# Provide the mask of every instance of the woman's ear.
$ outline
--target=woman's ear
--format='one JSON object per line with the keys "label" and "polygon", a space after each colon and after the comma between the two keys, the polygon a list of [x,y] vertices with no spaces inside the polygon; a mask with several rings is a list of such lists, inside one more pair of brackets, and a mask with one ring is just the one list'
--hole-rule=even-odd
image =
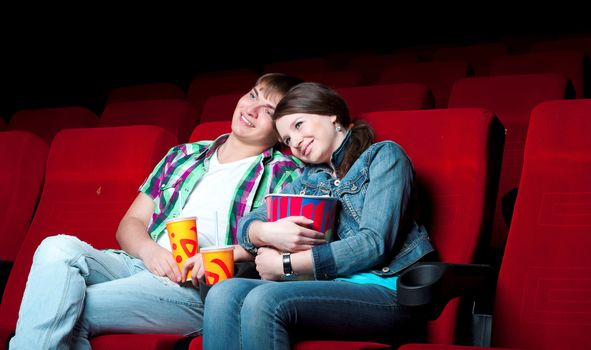
{"label": "woman's ear", "polygon": [[336,124],[337,120],[337,116],[335,115],[333,115],[329,117],[330,119],[333,124]]}

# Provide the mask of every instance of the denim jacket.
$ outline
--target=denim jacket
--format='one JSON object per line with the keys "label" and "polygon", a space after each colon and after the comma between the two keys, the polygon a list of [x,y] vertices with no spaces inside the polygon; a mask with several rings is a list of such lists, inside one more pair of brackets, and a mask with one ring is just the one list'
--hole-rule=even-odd
{"label": "denim jacket", "polygon": [[[414,172],[410,159],[399,145],[389,141],[374,144],[364,151],[341,180],[332,176],[332,170],[327,164],[307,166],[300,177],[283,189],[282,193],[290,193],[312,195],[326,195],[338,198],[340,203],[335,232],[337,236],[334,241],[325,244],[314,246],[312,250],[314,275],[316,279],[322,280],[351,275],[357,272],[370,272],[383,276],[395,275],[414,263],[434,249],[424,227],[417,224],[412,216],[411,195],[413,186]],[[256,220],[267,221],[265,207],[262,206],[240,219],[237,235],[239,243],[249,251],[254,252],[256,248],[248,239],[248,229],[251,223]],[[350,140],[350,131],[341,145],[332,155],[331,161],[336,167],[343,161],[346,146]]]}

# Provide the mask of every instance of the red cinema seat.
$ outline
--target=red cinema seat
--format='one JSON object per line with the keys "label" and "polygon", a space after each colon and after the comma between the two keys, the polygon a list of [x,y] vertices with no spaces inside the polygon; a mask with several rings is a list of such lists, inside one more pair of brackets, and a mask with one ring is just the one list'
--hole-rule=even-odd
{"label": "red cinema seat", "polygon": [[195,110],[188,102],[181,100],[165,99],[167,100],[155,100],[133,101],[123,102],[110,104],[106,106],[101,116],[99,126],[104,127],[137,125],[154,125],[162,127],[174,134],[180,142],[186,141],[195,125],[196,114]]}
{"label": "red cinema seat", "polygon": [[410,63],[417,62],[417,55],[409,53],[395,53],[393,54],[370,54],[360,55],[352,58],[346,68],[348,70],[356,71],[360,73],[363,84],[376,84],[382,71],[385,67],[397,64]]}
{"label": "red cinema seat", "polygon": [[3,185],[0,189],[0,202],[2,206],[0,213],[0,260],[13,261],[16,256],[31,221],[41,190],[49,146],[37,136],[29,132],[23,131],[8,131],[0,133],[0,181]]}
{"label": "red cinema seat", "polygon": [[57,135],[50,149],[47,161],[44,184],[40,201],[21,248],[15,260],[0,306],[0,344],[5,344],[8,336],[15,328],[21,300],[34,252],[39,244],[45,237],[61,233],[74,235],[100,249],[119,247],[114,236],[120,220],[137,195],[139,187],[157,163],[176,142],[176,138],[164,129],[154,126],[133,126],[129,127],[97,128],[64,130]]}
{"label": "red cinema seat", "polygon": [[355,119],[362,113],[375,111],[398,110],[406,110],[427,109],[432,108],[434,103],[432,94],[426,85],[410,83],[408,84],[401,84],[379,85],[356,87],[342,88],[336,89],[345,100],[349,108],[351,116]]}
{"label": "red cinema seat", "polygon": [[145,84],[119,87],[112,90],[109,95],[106,104],[131,101],[142,100],[173,99],[184,99],[185,95],[184,91],[176,85],[171,83],[154,83],[150,84]]}
{"label": "red cinema seat", "polygon": [[582,52],[570,51],[557,51],[553,52],[540,52],[506,56],[496,59],[491,66],[491,75],[528,74],[550,73],[561,74],[569,79],[572,83],[576,93],[576,98],[582,98],[584,95],[584,56]]}
{"label": "red cinema seat", "polygon": [[471,69],[467,63],[463,62],[425,62],[419,63],[401,64],[387,67],[383,70],[379,80],[381,84],[404,83],[420,83],[426,85],[431,91],[435,99],[435,108],[447,108],[448,101],[454,82],[462,78],[468,77],[471,73]]}
{"label": "red cinema seat", "polygon": [[[591,283],[591,260],[588,253],[591,228],[591,156],[591,100],[546,101],[536,107],[532,114],[525,149],[524,163],[514,215],[497,282],[492,331],[492,347],[499,348],[552,350],[557,349],[583,350],[591,348]],[[468,350],[473,348],[415,344],[402,346],[403,350]]]}
{"label": "red cinema seat", "polygon": [[260,74],[250,70],[236,70],[234,71],[212,72],[198,75],[191,81],[187,94],[186,99],[195,109],[198,114],[201,113],[206,100],[212,96],[234,93],[245,93],[253,88]]}
{"label": "red cinema seat", "polygon": [[[492,112],[480,109],[443,109],[423,111],[395,111],[368,113],[362,115],[375,129],[377,140],[394,140],[407,151],[415,167],[417,185],[421,190],[423,220],[443,261],[462,263],[472,262],[479,248],[479,237],[486,236],[490,228],[498,180],[503,142],[503,132],[502,127]],[[433,342],[452,344],[456,327],[457,303],[448,305],[441,317],[429,325],[429,340]],[[330,341],[308,340],[299,342],[293,347],[298,350],[325,349],[367,349],[388,347],[383,344],[364,342]],[[197,338],[193,342],[198,343],[202,340]]]}
{"label": "red cinema seat", "polygon": [[582,52],[589,57],[591,54],[591,36],[578,36],[574,37],[567,37],[554,40],[543,41],[535,43],[531,45],[531,51],[577,51]]}
{"label": "red cinema seat", "polygon": [[479,76],[488,75],[490,71],[492,61],[499,57],[507,55],[508,51],[508,47],[506,45],[498,43],[476,44],[475,45],[452,47],[446,47],[436,50],[432,58],[433,61],[460,61],[467,62],[474,70],[475,75]]}
{"label": "red cinema seat", "polygon": [[200,118],[200,123],[216,121],[231,121],[236,107],[239,100],[247,91],[242,93],[218,95],[209,97],[206,101],[203,107]]}
{"label": "red cinema seat", "polygon": [[189,142],[196,142],[204,140],[215,140],[219,136],[231,132],[231,121],[216,121],[214,122],[208,122],[199,124],[193,131],[189,140]]}
{"label": "red cinema seat", "polygon": [[523,160],[523,151],[531,110],[542,101],[566,98],[568,80],[561,75],[553,74],[534,75],[497,76],[468,78],[460,80],[454,85],[449,103],[449,108],[468,107],[477,107],[484,108],[494,111],[501,121],[506,129],[506,141],[498,195],[491,243],[493,248],[502,251],[507,237],[508,228],[502,213],[502,198],[510,191],[518,186]]}
{"label": "red cinema seat", "polygon": [[297,75],[300,79],[305,81],[312,82],[317,82],[328,86],[334,89],[335,88],[358,86],[361,82],[361,74],[356,71],[349,70],[347,71],[335,71],[313,72],[304,72]]}
{"label": "red cinema seat", "polygon": [[71,128],[78,128],[95,127],[98,123],[98,119],[95,113],[83,107],[65,107],[61,108],[56,108],[25,110],[18,111],[12,116],[6,130],[20,130],[32,132],[50,144],[55,135],[61,130]]}

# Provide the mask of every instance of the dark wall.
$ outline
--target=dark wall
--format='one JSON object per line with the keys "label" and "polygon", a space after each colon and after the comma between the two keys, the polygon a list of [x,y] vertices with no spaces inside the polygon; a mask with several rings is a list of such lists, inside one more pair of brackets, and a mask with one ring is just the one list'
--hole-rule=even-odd
{"label": "dark wall", "polygon": [[402,47],[421,45],[446,44],[458,45],[499,40],[509,37],[546,38],[576,33],[591,32],[588,20],[553,20],[554,12],[551,7],[542,14],[531,15],[522,11],[489,11],[482,14],[459,13],[443,14],[433,9],[427,11],[418,4],[410,12],[404,9],[393,10],[391,6],[398,6],[398,1],[375,9],[368,5],[360,9],[348,8],[349,16],[313,12],[314,8],[298,8],[291,16],[259,17],[243,14],[238,10],[228,14],[211,13],[213,25],[204,23],[202,18],[209,13],[193,13],[191,17],[167,15],[104,17],[88,21],[88,14],[68,18],[38,17],[16,22],[0,29],[0,115],[7,118],[18,109],[74,105],[87,106],[99,114],[102,110],[108,93],[113,87],[150,82],[173,82],[185,89],[195,74],[205,71],[244,67],[259,69],[267,62],[314,56],[338,52],[372,50],[387,53]]}

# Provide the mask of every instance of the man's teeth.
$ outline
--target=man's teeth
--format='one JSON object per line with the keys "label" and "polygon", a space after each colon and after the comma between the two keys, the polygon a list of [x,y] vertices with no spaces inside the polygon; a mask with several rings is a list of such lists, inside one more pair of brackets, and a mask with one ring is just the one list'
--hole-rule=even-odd
{"label": "man's teeth", "polygon": [[254,124],[253,124],[247,120],[244,116],[241,115],[241,119],[248,125],[251,127],[254,127]]}

